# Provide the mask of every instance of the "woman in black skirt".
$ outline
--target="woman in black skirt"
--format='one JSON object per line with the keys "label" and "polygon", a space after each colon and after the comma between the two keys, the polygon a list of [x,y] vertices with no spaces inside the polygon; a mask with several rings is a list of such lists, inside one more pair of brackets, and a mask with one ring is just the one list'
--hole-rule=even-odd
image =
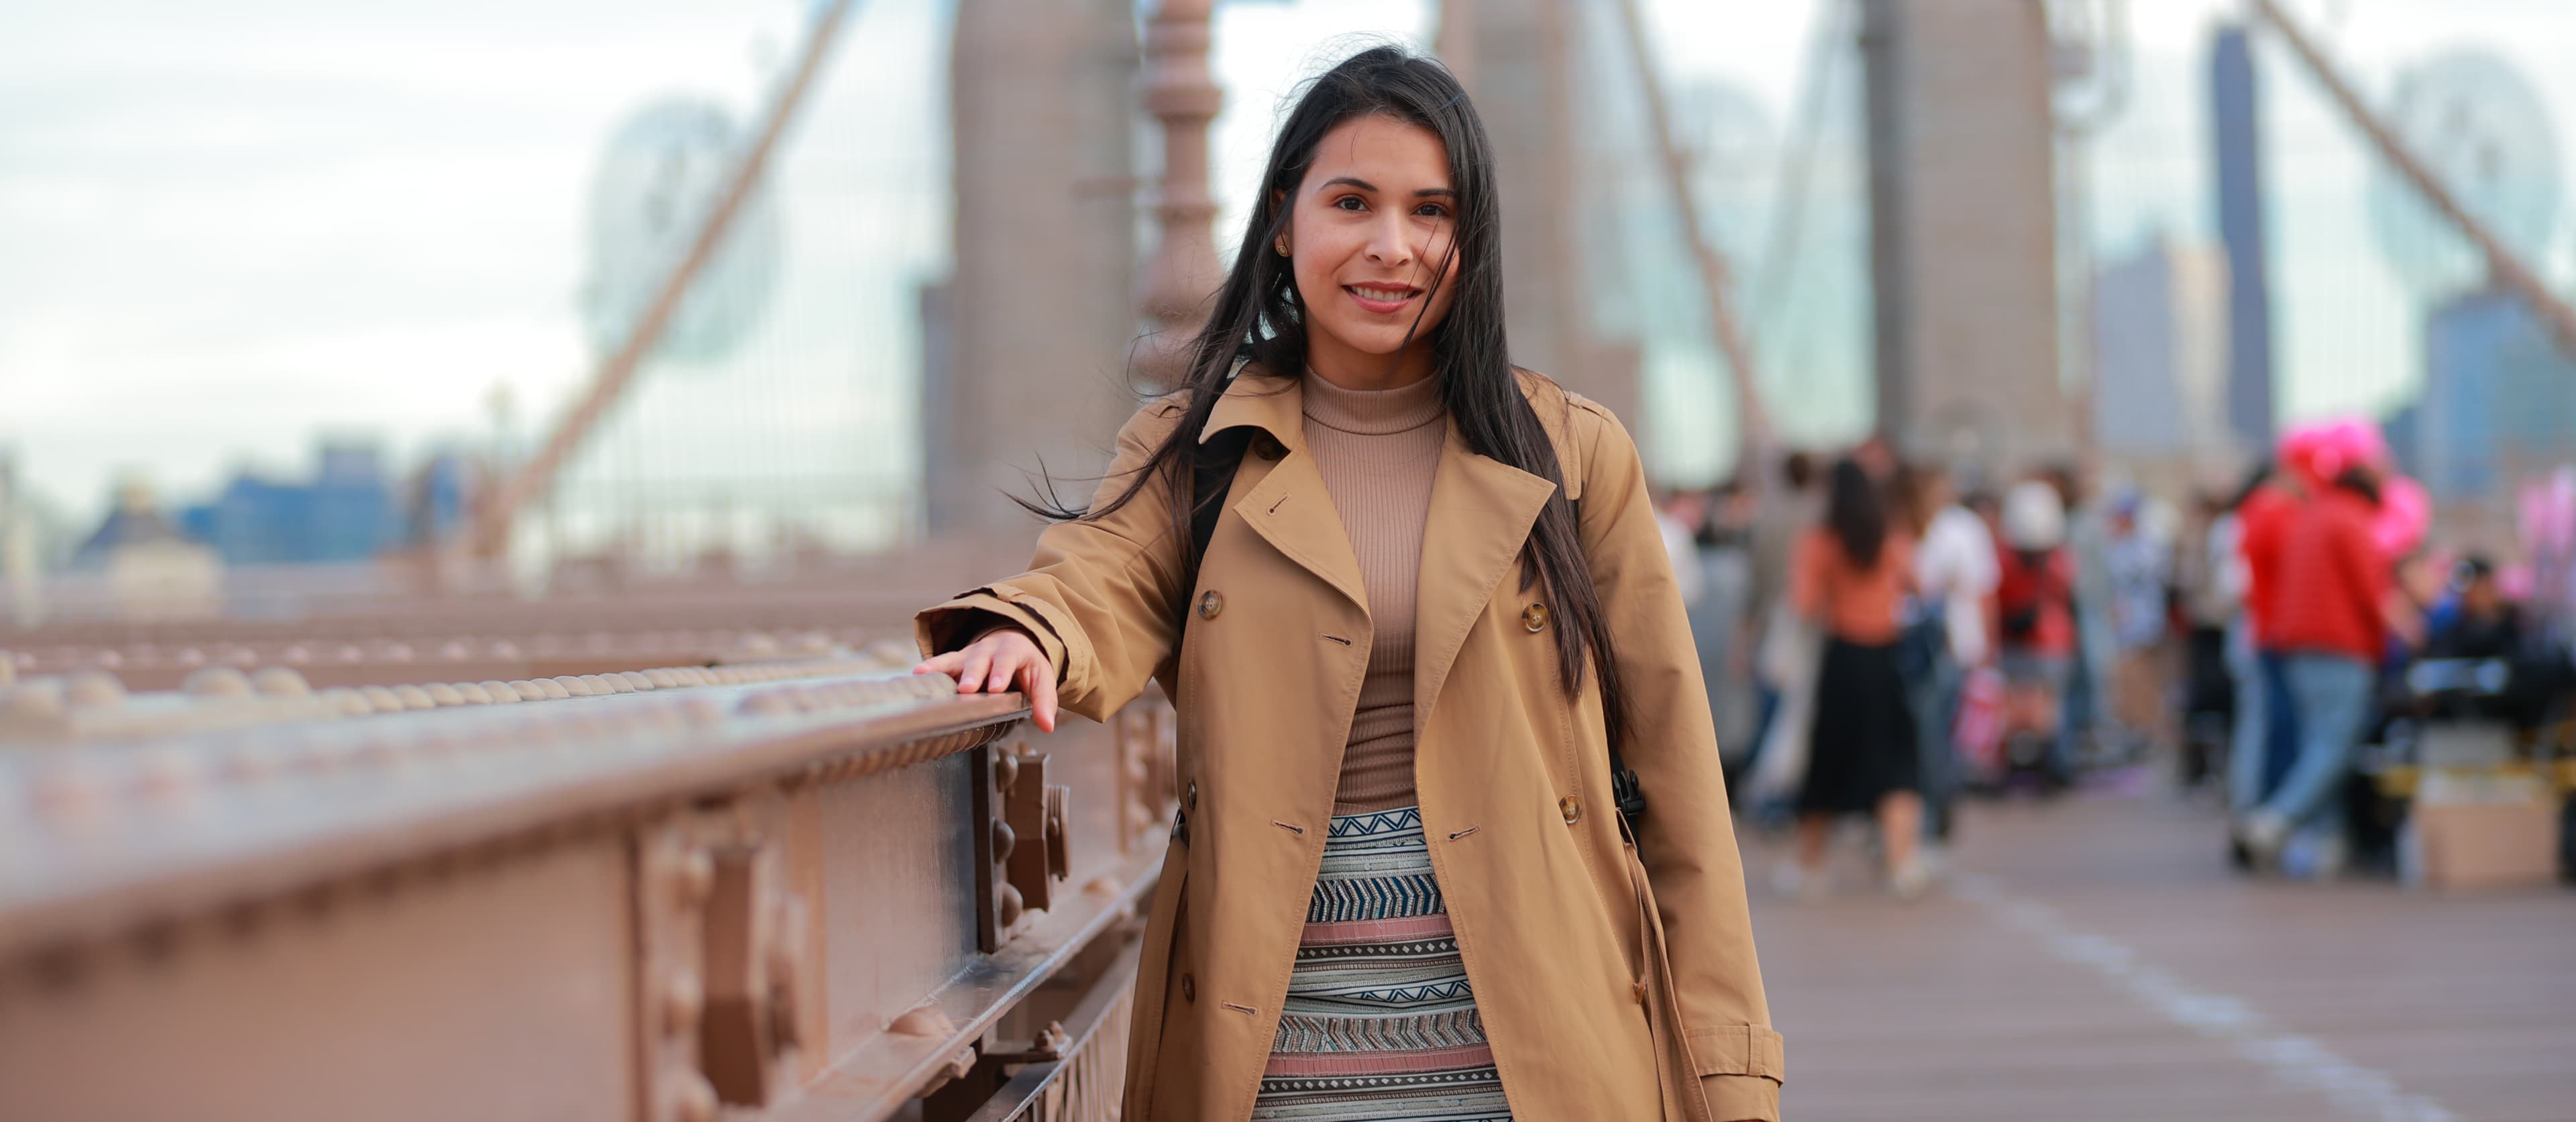
{"label": "woman in black skirt", "polygon": [[1918,856],[1921,809],[1917,736],[1897,653],[1900,609],[1912,579],[1912,541],[1891,517],[1880,487],[1859,464],[1846,458],[1832,470],[1824,525],[1809,531],[1799,545],[1792,581],[1792,602],[1828,636],[1815,690],[1810,758],[1799,800],[1798,850],[1795,864],[1783,870],[1783,887],[1793,895],[1816,896],[1825,892],[1824,864],[1831,827],[1842,814],[1876,814],[1890,889],[1907,899],[1921,892],[1929,875]]}

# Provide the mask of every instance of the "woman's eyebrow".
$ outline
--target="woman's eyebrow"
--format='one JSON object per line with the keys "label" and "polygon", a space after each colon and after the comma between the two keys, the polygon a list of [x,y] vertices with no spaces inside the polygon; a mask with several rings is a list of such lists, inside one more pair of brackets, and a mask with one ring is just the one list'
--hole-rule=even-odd
{"label": "woman's eyebrow", "polygon": [[[1318,189],[1340,186],[1347,186],[1371,193],[1377,193],[1379,188],[1364,180],[1348,176],[1340,176],[1324,181]],[[1454,198],[1458,195],[1454,189],[1443,187],[1422,188],[1414,193],[1416,197],[1443,197]]]}

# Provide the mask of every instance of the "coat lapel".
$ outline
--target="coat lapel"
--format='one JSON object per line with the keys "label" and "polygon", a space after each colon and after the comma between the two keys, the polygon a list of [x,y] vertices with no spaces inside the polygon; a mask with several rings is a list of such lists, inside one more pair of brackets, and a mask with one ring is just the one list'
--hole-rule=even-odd
{"label": "coat lapel", "polygon": [[1273,547],[1352,600],[1366,613],[1368,599],[1354,552],[1312,456],[1300,447],[1293,447],[1232,509]]}
{"label": "coat lapel", "polygon": [[1266,431],[1286,452],[1279,462],[1230,508],[1274,548],[1333,587],[1366,612],[1369,602],[1347,533],[1303,438],[1302,382],[1247,367],[1231,380],[1198,438],[1203,443],[1227,428],[1252,427]]}
{"label": "coat lapel", "polygon": [[1415,729],[1418,740],[1466,637],[1518,557],[1538,515],[1557,487],[1544,479],[1470,451],[1452,425],[1437,468],[1426,527],[1417,595],[1415,686]]}

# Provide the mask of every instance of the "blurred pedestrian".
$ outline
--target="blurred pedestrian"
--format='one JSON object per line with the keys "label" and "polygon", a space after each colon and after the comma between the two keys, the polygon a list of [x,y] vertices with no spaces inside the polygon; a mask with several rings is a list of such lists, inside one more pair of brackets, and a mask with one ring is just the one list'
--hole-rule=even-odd
{"label": "blurred pedestrian", "polygon": [[2122,735],[2112,709],[2112,678],[2119,648],[2111,622],[2114,593],[2110,556],[2109,513],[2089,469],[2064,463],[2047,470],[2043,476],[2057,492],[2065,509],[2067,554],[2073,576],[2071,621],[2074,634],[2073,654],[2062,699],[2060,756],[2071,765],[2082,757],[2081,747],[2108,748]]}
{"label": "blurred pedestrian", "polygon": [[2392,566],[2371,533],[2378,506],[2378,468],[2367,461],[2348,463],[2300,511],[2281,542],[2280,572],[2297,575],[2274,591],[2273,639],[2285,654],[2283,673],[2298,719],[2298,755],[2288,777],[2246,819],[2242,838],[2258,865],[2275,861],[2295,831],[2309,834],[2317,843],[2312,867],[2319,878],[2330,877],[2341,868],[2345,827],[2343,787],[2353,753],[2372,715],[2379,663],[2385,651]]}
{"label": "blurred pedestrian", "polygon": [[1789,599],[1790,577],[1800,538],[1816,524],[1822,513],[1815,460],[1805,452],[1791,452],[1781,462],[1782,486],[1776,495],[1765,496],[1753,530],[1753,594],[1747,619],[1752,632],[1753,672],[1759,711],[1756,754],[1748,803],[1767,814],[1774,803],[1793,797],[1806,768],[1811,692],[1818,656],[1818,635]]}
{"label": "blurred pedestrian", "polygon": [[1826,890],[1825,853],[1835,819],[1848,814],[1875,815],[1888,885],[1902,899],[1919,895],[1929,876],[1917,853],[1921,822],[1919,742],[1898,661],[1898,611],[1912,581],[1912,542],[1886,506],[1881,487],[1857,461],[1846,458],[1832,468],[1824,521],[1801,539],[1793,567],[1792,602],[1826,637],[1817,679],[1808,765],[1798,798],[1798,842],[1795,862],[1781,870],[1783,887],[1793,895],[1814,896]]}
{"label": "blurred pedestrian", "polygon": [[1917,597],[1928,609],[1927,619],[1937,637],[1924,681],[1918,684],[1916,714],[1923,762],[1922,773],[1927,839],[1945,846],[1952,832],[1952,802],[1960,784],[1960,760],[1952,737],[1964,674],[1987,664],[1992,652],[1987,603],[2001,580],[1996,545],[1984,521],[1958,501],[1951,474],[1937,465],[1916,470],[1916,496],[1921,524],[1921,543],[1913,559]]}
{"label": "blurred pedestrian", "polygon": [[2197,495],[2174,555],[2176,588],[2185,627],[2184,724],[2179,740],[2178,777],[2183,788],[2196,788],[2215,777],[2229,737],[2236,701],[2228,649],[2228,632],[2241,608],[2241,576],[2236,556],[2237,525],[2225,493],[2206,488]]}
{"label": "blurred pedestrian", "polygon": [[2045,481],[2027,481],[2007,492],[2002,503],[2003,548],[1998,550],[1998,583],[1995,597],[2000,669],[2008,690],[2007,761],[2011,767],[2036,773],[2046,790],[2061,788],[2072,779],[2063,709],[2076,661],[2074,563],[2066,544],[2066,518],[2060,492]]}
{"label": "blurred pedestrian", "polygon": [[2257,466],[2234,503],[2236,555],[2232,572],[2243,605],[2228,645],[2235,682],[2235,709],[2228,775],[2234,838],[2232,856],[2239,868],[2252,868],[2253,856],[2243,833],[2248,819],[2287,774],[2296,752],[2296,717],[2283,672],[2285,656],[2278,640],[2275,601],[2287,579],[2281,565],[2282,544],[2306,503],[2310,488],[2300,471],[2289,466],[2298,449],[2286,440],[2280,466]]}
{"label": "blurred pedestrian", "polygon": [[2104,552],[2110,590],[2108,622],[2114,653],[2109,677],[2111,710],[2116,727],[2134,750],[2164,743],[2168,705],[2165,663],[2172,623],[2170,543],[2156,528],[2151,499],[2133,488],[2121,488],[2106,503],[2108,537]]}

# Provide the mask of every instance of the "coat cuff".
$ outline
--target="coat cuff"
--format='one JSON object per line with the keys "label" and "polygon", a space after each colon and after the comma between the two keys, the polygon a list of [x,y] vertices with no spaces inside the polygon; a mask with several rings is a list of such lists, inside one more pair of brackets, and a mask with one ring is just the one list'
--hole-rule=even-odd
{"label": "coat cuff", "polygon": [[1069,652],[1065,638],[1053,624],[1041,603],[1014,597],[1005,585],[978,589],[918,613],[915,618],[916,641],[924,659],[961,648],[998,626],[1014,626],[1028,633],[1043,652],[1060,683],[1066,674]]}
{"label": "coat cuff", "polygon": [[1769,1078],[1753,1076],[1713,1075],[1700,1079],[1703,1095],[1713,1122],[1780,1122],[1779,1101],[1781,1084]]}
{"label": "coat cuff", "polygon": [[1784,1040],[1778,1032],[1760,1024],[1734,1024],[1693,1028],[1686,1032],[1687,1044],[1699,1076],[1747,1076],[1763,1078],[1777,1084],[1785,1079]]}

